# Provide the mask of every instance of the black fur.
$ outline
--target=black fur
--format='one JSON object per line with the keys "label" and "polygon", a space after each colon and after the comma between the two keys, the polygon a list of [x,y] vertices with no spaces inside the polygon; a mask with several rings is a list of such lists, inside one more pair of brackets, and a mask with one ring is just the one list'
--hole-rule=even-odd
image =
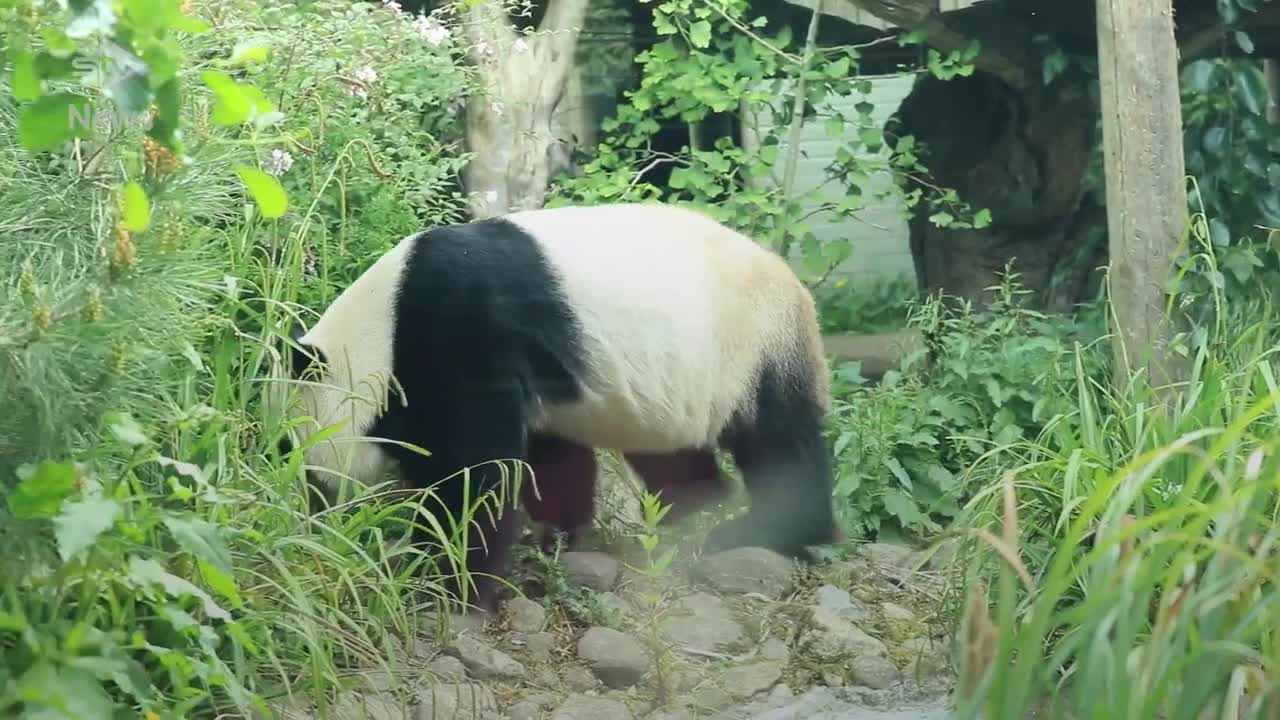
{"label": "black fur", "polygon": [[768,358],[760,376],[752,419],[739,418],[722,436],[721,444],[733,454],[750,497],[750,510],[744,515],[727,522],[711,531],[704,550],[709,553],[741,546],[763,546],[792,557],[812,559],[807,547],[829,543],[839,536],[832,507],[833,475],[830,452],[823,435],[824,413],[816,399],[813,378],[804,372],[797,372],[795,365],[784,369],[779,358]]}
{"label": "black fur", "polygon": [[[470,499],[495,487],[503,475],[493,460],[526,458],[528,419],[534,399],[565,402],[578,398],[581,391],[576,378],[583,372],[581,329],[559,286],[558,279],[533,237],[505,219],[490,220],[437,228],[420,235],[407,257],[395,303],[393,372],[405,399],[392,396],[387,411],[368,432],[370,436],[411,443],[430,451],[430,457],[396,445],[383,445],[398,462],[406,483],[417,488],[431,487],[442,508],[429,506],[442,523],[459,522],[457,514],[464,505],[464,481],[461,474],[437,485],[439,481],[467,467],[488,463],[471,471]],[[494,529],[487,516],[474,519],[482,525],[484,541],[473,533],[468,567],[472,573],[502,576],[510,559],[505,555],[518,529],[514,524],[513,501],[504,508],[501,523]],[[490,583],[477,576],[479,602],[489,603]],[[497,551],[490,556],[485,546],[493,542]]]}

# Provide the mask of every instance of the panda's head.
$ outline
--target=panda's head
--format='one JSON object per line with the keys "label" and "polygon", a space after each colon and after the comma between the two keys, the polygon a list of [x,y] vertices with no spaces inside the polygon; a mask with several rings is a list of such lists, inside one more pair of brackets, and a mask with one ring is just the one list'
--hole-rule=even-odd
{"label": "panda's head", "polygon": [[[277,396],[288,398],[281,407],[283,419],[292,427],[281,436],[278,448],[282,457],[289,455],[296,447],[304,447],[304,472],[308,486],[331,499],[344,476],[365,484],[377,483],[385,471],[387,457],[382,449],[364,436],[374,414],[367,406],[372,401],[362,389],[342,380],[350,363],[331,353],[315,338],[295,327],[280,357],[275,377],[284,379],[285,392]],[[311,442],[318,433],[324,436]]]}

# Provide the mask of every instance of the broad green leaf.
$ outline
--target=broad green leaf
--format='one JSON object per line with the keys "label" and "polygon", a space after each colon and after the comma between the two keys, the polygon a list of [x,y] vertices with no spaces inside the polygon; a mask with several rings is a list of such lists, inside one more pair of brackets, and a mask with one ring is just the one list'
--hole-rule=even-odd
{"label": "broad green leaf", "polygon": [[63,501],[75,491],[78,472],[71,463],[60,463],[44,460],[31,472],[21,479],[17,486],[8,494],[7,503],[11,513],[16,517],[22,519],[48,518],[54,516],[58,511]]}
{"label": "broad green leaf", "polygon": [[218,568],[202,559],[198,559],[197,564],[202,578],[205,582],[214,592],[228,601],[235,608],[239,609],[244,606],[233,575]]}
{"label": "broad green leaf", "polygon": [[148,134],[153,138],[166,146],[176,150],[177,139],[176,132],[178,128],[181,100],[181,93],[178,80],[175,78],[163,84],[155,90],[155,101],[157,112],[152,121]]}
{"label": "broad green leaf", "polygon": [[111,720],[116,705],[100,683],[87,671],[74,667],[58,667],[45,659],[33,665],[18,679],[14,694],[27,705],[26,717],[63,718],[79,720]]}
{"label": "broad green leaf", "polygon": [[839,116],[833,116],[826,119],[824,126],[826,136],[833,139],[842,137],[844,128],[844,119]]}
{"label": "broad green leaf", "polygon": [[165,518],[163,522],[180,546],[196,557],[204,560],[225,573],[230,573],[232,568],[231,554],[223,541],[219,527],[202,519],[171,516]]}
{"label": "broad green leaf", "polygon": [[708,47],[711,39],[711,24],[706,20],[700,20],[691,24],[689,28],[689,39],[692,46],[699,49]]}
{"label": "broad green leaf", "polygon": [[124,14],[129,20],[137,34],[143,36],[152,36],[164,27],[169,11],[167,0],[123,0]]}
{"label": "broad green leaf", "polygon": [[1254,68],[1242,68],[1234,73],[1235,93],[1250,113],[1261,116],[1265,111],[1269,98],[1268,90],[1262,72]]}
{"label": "broad green leaf", "polygon": [[65,92],[43,96],[24,107],[19,116],[17,133],[20,144],[30,152],[43,152],[56,150],[69,140],[86,137],[91,133],[94,119],[93,109],[88,98]]}
{"label": "broad green leaf", "polygon": [[67,504],[55,519],[55,536],[60,556],[64,562],[68,562],[94,543],[101,535],[112,527],[121,513],[121,507],[116,501],[109,499],[92,499]]}
{"label": "broad green leaf", "polygon": [[213,116],[214,123],[226,126],[241,124],[249,119],[253,106],[252,100],[246,93],[243,87],[225,73],[210,70],[202,73],[201,77],[204,84],[214,93],[216,101]]}
{"label": "broad green leaf", "polygon": [[246,167],[240,167],[237,171],[251,196],[256,203],[262,215],[267,218],[277,218],[283,216],[288,206],[288,197],[276,178],[258,169]]}
{"label": "broad green leaf", "polygon": [[41,95],[42,90],[40,77],[38,73],[35,54],[29,50],[23,50],[17,52],[13,59],[12,92],[15,99],[23,102],[35,100]]}
{"label": "broad green leaf", "polygon": [[241,41],[234,46],[230,59],[227,61],[233,65],[241,65],[265,62],[269,54],[269,48],[265,45],[257,44],[247,41]]}
{"label": "broad green leaf", "polygon": [[130,181],[125,185],[123,201],[123,223],[126,229],[134,233],[140,233],[146,231],[150,225],[151,210],[146,192],[136,181]]}
{"label": "broad green leaf", "polygon": [[186,580],[168,573],[163,567],[153,560],[133,556],[130,560],[129,578],[135,583],[142,586],[159,585],[167,595],[177,598],[189,595],[200,600],[205,614],[212,618],[227,621],[231,620],[230,614],[222,608],[203,590]]}

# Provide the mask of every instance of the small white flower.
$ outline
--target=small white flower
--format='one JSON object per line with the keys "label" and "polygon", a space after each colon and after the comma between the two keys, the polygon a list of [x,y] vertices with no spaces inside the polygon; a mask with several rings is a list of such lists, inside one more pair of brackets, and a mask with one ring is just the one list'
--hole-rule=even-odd
{"label": "small white flower", "polygon": [[484,195],[486,202],[491,203],[497,202],[498,198],[498,192],[494,190],[485,191],[485,195]]}
{"label": "small white flower", "polygon": [[356,79],[366,84],[372,84],[378,77],[376,72],[371,66],[365,66],[355,71],[354,76]]}
{"label": "small white flower", "polygon": [[522,38],[518,38],[513,44],[513,50],[518,53],[526,52],[529,48],[528,43]]}
{"label": "small white flower", "polygon": [[394,0],[382,0],[382,5],[394,14],[398,16],[403,13],[401,3]]}
{"label": "small white flower", "polygon": [[487,41],[481,40],[476,46],[476,51],[483,55],[492,55],[494,51]]}
{"label": "small white flower", "polygon": [[449,30],[433,18],[421,15],[413,19],[413,27],[426,42],[433,46],[439,46],[449,38],[450,34]]}
{"label": "small white flower", "polygon": [[493,113],[497,115],[502,115],[504,111],[504,106],[501,102],[495,101],[491,103],[490,108]]}
{"label": "small white flower", "polygon": [[272,175],[279,176],[288,171],[291,167],[293,163],[293,159],[289,152],[277,148],[273,150],[267,164],[267,172]]}

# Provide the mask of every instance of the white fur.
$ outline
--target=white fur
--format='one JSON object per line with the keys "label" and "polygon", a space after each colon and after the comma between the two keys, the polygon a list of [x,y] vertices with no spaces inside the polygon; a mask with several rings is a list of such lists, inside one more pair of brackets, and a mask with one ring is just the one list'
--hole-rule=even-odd
{"label": "white fur", "polygon": [[[738,412],[749,414],[764,359],[785,362],[788,372],[810,377],[820,406],[825,408],[827,379],[812,297],[784,261],[750,239],[693,210],[657,204],[560,208],[520,212],[506,217],[535,238],[550,261],[584,333],[587,369],[582,398],[574,403],[542,406],[530,425],[591,447],[627,451],[663,452],[692,447],[715,447],[719,435]],[[408,251],[417,238],[411,235],[381,258],[337,298],[302,341],[318,346],[331,362],[325,386],[305,386],[309,410],[323,428],[345,418],[348,424],[308,454],[309,462],[368,482],[382,471],[385,455],[376,445],[352,440],[369,430],[384,402],[392,363],[393,300]],[[300,439],[315,430],[313,426],[299,430]]]}
{"label": "white fur", "polygon": [[812,325],[813,343],[819,342],[811,297],[787,265],[775,254],[703,214],[680,207],[653,204],[559,208],[517,213],[507,217],[535,237],[555,268],[585,333],[588,367],[583,398],[569,405],[548,406],[533,425],[588,446],[626,451],[666,452],[689,447],[715,447],[719,435],[737,412],[750,413],[759,372],[766,356],[787,360],[793,371],[806,372],[790,350]]}
{"label": "white fur", "polygon": [[[418,236],[414,234],[406,237],[381,257],[334,300],[314,326],[301,338],[301,342],[315,346],[325,354],[328,364],[324,377],[302,380],[305,407],[293,410],[313,417],[316,422],[302,425],[297,432],[300,442],[319,429],[343,422],[341,427],[310,450],[307,455],[309,464],[365,482],[375,481],[385,469],[386,455],[376,445],[359,439],[368,431],[388,401],[399,402],[398,394],[387,392],[392,389],[394,300],[407,255]],[[338,477],[323,475],[332,486]]]}

